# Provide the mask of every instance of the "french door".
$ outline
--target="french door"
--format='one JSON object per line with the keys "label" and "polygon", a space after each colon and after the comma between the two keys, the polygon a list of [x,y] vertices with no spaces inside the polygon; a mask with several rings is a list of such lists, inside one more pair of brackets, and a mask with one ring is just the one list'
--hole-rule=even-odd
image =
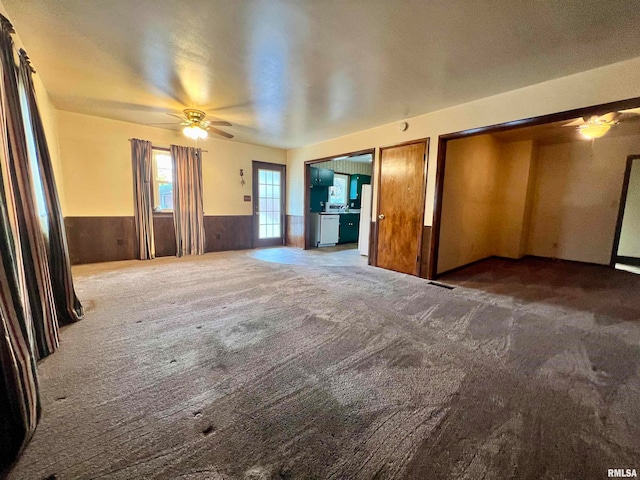
{"label": "french door", "polygon": [[254,231],[253,247],[264,247],[284,244],[285,208],[285,179],[286,167],[282,165],[253,161],[253,191]]}

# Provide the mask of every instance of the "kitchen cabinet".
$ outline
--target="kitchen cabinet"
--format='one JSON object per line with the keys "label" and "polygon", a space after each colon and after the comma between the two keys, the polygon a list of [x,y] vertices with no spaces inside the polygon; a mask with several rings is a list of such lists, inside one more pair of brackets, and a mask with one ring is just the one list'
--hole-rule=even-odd
{"label": "kitchen cabinet", "polygon": [[358,241],[359,227],[360,214],[354,213],[345,213],[340,215],[339,230],[339,239],[338,243],[353,243]]}
{"label": "kitchen cabinet", "polygon": [[324,187],[328,187],[333,186],[334,176],[334,172],[328,169],[315,167],[310,167],[310,186],[312,187],[319,186]]}
{"label": "kitchen cabinet", "polygon": [[328,187],[316,186],[311,185],[310,190],[310,212],[314,213],[325,212],[325,206],[328,200]]}
{"label": "kitchen cabinet", "polygon": [[349,195],[350,199],[349,204],[349,208],[360,209],[361,207],[362,185],[371,183],[371,176],[367,175],[356,174],[350,176],[350,184]]}

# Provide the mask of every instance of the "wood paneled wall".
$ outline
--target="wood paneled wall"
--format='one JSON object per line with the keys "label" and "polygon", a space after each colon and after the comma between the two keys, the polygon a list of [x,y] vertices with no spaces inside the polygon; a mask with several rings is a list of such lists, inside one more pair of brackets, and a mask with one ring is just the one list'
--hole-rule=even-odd
{"label": "wood paneled wall", "polygon": [[210,252],[248,249],[253,248],[253,216],[249,215],[247,216],[205,216],[204,220],[205,236],[205,251]]}
{"label": "wood paneled wall", "polygon": [[[137,251],[134,217],[65,217],[65,223],[71,261],[72,265],[81,264],[137,259]],[[252,228],[253,216],[204,216],[205,238],[205,252],[211,252],[229,250],[237,250],[253,248]],[[174,256],[176,251],[173,219],[171,215],[154,215],[154,231],[157,257]]]}
{"label": "wood paneled wall", "polygon": [[153,220],[154,226],[154,232],[156,257],[176,256],[176,251],[175,228],[172,214],[154,214]]}
{"label": "wood paneled wall", "polygon": [[129,260],[137,258],[137,245],[135,232],[134,217],[65,217],[65,223],[71,264],[93,263],[122,260]]}
{"label": "wood paneled wall", "polygon": [[286,245],[295,247],[300,248],[304,248],[304,217],[302,216],[286,215]]}
{"label": "wood paneled wall", "polygon": [[429,272],[429,265],[431,242],[431,226],[423,226],[422,239],[422,247],[420,257],[420,278],[428,278]]}

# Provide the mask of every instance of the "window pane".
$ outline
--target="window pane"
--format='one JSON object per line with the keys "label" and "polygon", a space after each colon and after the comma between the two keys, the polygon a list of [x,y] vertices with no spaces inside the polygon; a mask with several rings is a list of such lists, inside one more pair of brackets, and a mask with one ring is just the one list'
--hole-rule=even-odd
{"label": "window pane", "polygon": [[267,171],[266,174],[266,182],[267,184],[271,184],[273,179],[272,171]]}
{"label": "window pane", "polygon": [[334,179],[333,186],[329,187],[329,203],[337,205],[345,205],[347,202],[347,193],[348,177],[345,175],[335,174]]}
{"label": "window pane", "polygon": [[262,225],[266,225],[267,223],[267,214],[263,212],[260,212],[259,217],[259,224]]}
{"label": "window pane", "polygon": [[173,209],[173,183],[158,183],[158,187],[159,207],[163,210],[169,210]]}
{"label": "window pane", "polygon": [[172,169],[158,168],[157,171],[156,179],[160,181],[172,182]]}
{"label": "window pane", "polygon": [[265,170],[259,170],[259,183],[265,184],[266,174]]}
{"label": "window pane", "polygon": [[273,184],[276,185],[280,185],[280,172],[274,171],[273,174]]}
{"label": "window pane", "polygon": [[267,229],[266,225],[260,225],[259,230],[259,238],[264,239],[262,238],[267,238]]}
{"label": "window pane", "polygon": [[259,197],[265,197],[266,195],[266,186],[261,184],[259,186]]}

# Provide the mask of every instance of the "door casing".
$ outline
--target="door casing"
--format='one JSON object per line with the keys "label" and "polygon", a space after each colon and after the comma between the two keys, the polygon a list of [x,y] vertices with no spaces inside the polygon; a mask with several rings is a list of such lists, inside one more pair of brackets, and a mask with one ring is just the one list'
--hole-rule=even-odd
{"label": "door casing", "polygon": [[[252,165],[253,197],[252,207],[253,229],[253,248],[282,245],[285,245],[286,233],[285,217],[286,199],[286,165],[263,162],[253,160]],[[259,169],[278,170],[281,174],[280,222],[281,230],[279,238],[259,239],[259,184],[258,173]]]}

